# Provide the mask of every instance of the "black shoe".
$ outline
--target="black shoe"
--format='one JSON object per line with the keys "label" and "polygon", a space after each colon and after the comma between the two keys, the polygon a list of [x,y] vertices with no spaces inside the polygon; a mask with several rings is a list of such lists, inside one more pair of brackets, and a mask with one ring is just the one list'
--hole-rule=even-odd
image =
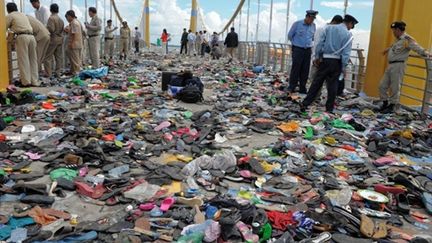
{"label": "black shoe", "polygon": [[393,104],[388,105],[384,110],[381,111],[381,112],[386,114],[394,112],[394,109],[395,105]]}
{"label": "black shoe", "polygon": [[304,103],[299,103],[300,109],[301,112],[305,112],[307,108],[308,107],[303,104]]}
{"label": "black shoe", "polygon": [[382,112],[389,106],[388,101],[383,101],[383,103],[379,110],[381,112]]}

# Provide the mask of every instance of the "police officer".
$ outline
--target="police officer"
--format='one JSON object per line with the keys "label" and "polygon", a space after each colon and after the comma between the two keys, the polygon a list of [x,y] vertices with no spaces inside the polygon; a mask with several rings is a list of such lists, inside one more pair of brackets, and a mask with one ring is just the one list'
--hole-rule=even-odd
{"label": "police officer", "polygon": [[19,12],[16,4],[12,2],[8,2],[6,6],[8,14],[6,17],[6,28],[10,30],[9,35],[16,35],[16,45],[18,64],[21,82],[22,86],[39,86],[39,78],[37,57],[36,48],[36,41],[34,36],[32,27],[27,16]]}
{"label": "police officer", "polygon": [[[34,17],[28,15],[29,22],[32,27],[33,31],[37,44],[36,53],[37,51],[38,67],[40,73],[42,65],[42,64],[45,60],[47,51],[50,43],[50,33],[43,23]],[[46,67],[45,70],[46,72]]]}
{"label": "police officer", "polygon": [[45,69],[48,77],[51,77],[52,73],[53,61],[55,58],[55,73],[59,78],[61,74],[61,70],[63,66],[63,36],[64,22],[58,14],[59,12],[59,6],[56,4],[51,4],[50,8],[51,14],[48,20],[47,27],[51,35],[50,45],[49,46],[44,64]]}
{"label": "police officer", "polygon": [[314,101],[325,80],[327,83],[327,90],[328,96],[326,104],[326,111],[332,113],[334,108],[334,104],[336,97],[338,86],[339,78],[349,62],[353,38],[349,30],[353,29],[358,22],[353,16],[346,14],[342,24],[336,25],[330,25],[326,27],[325,31],[319,41],[316,48],[316,55],[320,59],[314,60],[314,64],[318,66],[318,71],[311,85],[306,97],[300,105],[301,111],[304,111]]}
{"label": "police officer", "polygon": [[[399,103],[400,87],[405,72],[406,60],[408,59],[410,50],[414,51],[420,55],[428,57],[430,54],[416,42],[414,38],[405,33],[406,24],[402,21],[398,21],[391,24],[391,28],[396,39],[392,46],[384,51],[382,55],[387,55],[389,64],[380,83],[379,90],[380,98],[383,103],[380,109],[381,112],[386,113],[394,112],[395,105]],[[390,96],[388,93],[390,90]]]}
{"label": "police officer", "polygon": [[120,59],[121,61],[124,56],[124,60],[126,60],[129,50],[131,35],[131,31],[128,25],[127,21],[123,21],[123,25],[120,29],[120,49]]}
{"label": "police officer", "polygon": [[98,68],[100,65],[100,32],[102,28],[102,23],[101,19],[97,16],[97,9],[94,7],[90,7],[88,11],[88,13],[91,18],[91,19],[90,23],[85,23],[85,24],[87,31],[90,58],[92,63],[93,68]]}
{"label": "police officer", "polygon": [[289,84],[288,91],[293,93],[298,85],[299,87],[299,92],[304,94],[307,92],[306,85],[309,73],[311,59],[312,49],[316,27],[314,21],[318,12],[313,10],[307,10],[305,19],[297,21],[293,24],[288,34],[288,38],[291,42],[292,46],[292,66],[290,75],[289,80]]}
{"label": "police officer", "polygon": [[112,21],[111,19],[107,21],[107,25],[105,28],[105,41],[104,54],[104,58],[110,57],[108,58],[112,59],[113,58],[114,52],[114,31],[115,31],[119,28],[117,27],[113,27],[112,25]]}

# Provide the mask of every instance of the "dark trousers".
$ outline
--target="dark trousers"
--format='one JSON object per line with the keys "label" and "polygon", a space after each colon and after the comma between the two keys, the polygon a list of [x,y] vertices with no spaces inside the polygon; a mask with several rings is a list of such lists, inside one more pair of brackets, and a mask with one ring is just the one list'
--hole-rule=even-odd
{"label": "dark trousers", "polygon": [[135,53],[139,53],[140,52],[139,49],[139,41],[134,41],[135,51]]}
{"label": "dark trousers", "polygon": [[181,42],[181,49],[180,54],[184,53],[183,52],[183,50],[185,50],[185,54],[187,54],[187,42],[183,42],[185,41]]}
{"label": "dark trousers", "polygon": [[338,89],[338,84],[340,81],[338,80],[342,70],[341,64],[341,60],[337,59],[327,59],[325,58],[320,65],[316,75],[310,87],[307,97],[303,100],[303,105],[307,107],[315,100],[325,80],[327,85],[328,98],[326,104],[326,111],[331,112],[333,111],[335,101]]}
{"label": "dark trousers", "polygon": [[299,93],[307,93],[306,84],[308,79],[311,62],[311,48],[306,49],[294,46],[292,48],[292,66],[290,75],[289,80],[289,85],[288,90],[293,93],[299,84]]}
{"label": "dark trousers", "polygon": [[206,52],[207,44],[206,43],[202,43],[201,46],[201,56],[203,56],[203,58]]}

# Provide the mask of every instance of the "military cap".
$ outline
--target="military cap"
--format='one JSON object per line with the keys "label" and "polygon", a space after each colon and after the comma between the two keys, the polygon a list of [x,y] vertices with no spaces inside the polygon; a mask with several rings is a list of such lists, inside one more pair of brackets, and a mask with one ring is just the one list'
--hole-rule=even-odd
{"label": "military cap", "polygon": [[307,10],[306,13],[307,16],[310,16],[315,18],[316,16],[319,12],[315,10]]}
{"label": "military cap", "polygon": [[391,26],[392,29],[395,28],[399,29],[403,31],[405,30],[406,26],[406,24],[402,21],[396,21],[392,23]]}
{"label": "military cap", "polygon": [[354,24],[352,25],[355,25],[359,23],[357,19],[352,16],[347,14],[346,16],[345,14],[344,21],[345,22],[350,22]]}

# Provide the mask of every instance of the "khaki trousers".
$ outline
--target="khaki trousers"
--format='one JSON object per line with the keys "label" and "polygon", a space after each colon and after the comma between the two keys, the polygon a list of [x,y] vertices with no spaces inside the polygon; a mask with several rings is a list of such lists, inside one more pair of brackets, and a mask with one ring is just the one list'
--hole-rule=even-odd
{"label": "khaki trousers", "polygon": [[236,48],[231,48],[227,47],[226,50],[226,52],[229,58],[232,59],[234,58],[234,56]]}
{"label": "khaki trousers", "polygon": [[78,74],[80,72],[82,63],[82,49],[69,49],[68,52],[69,60],[71,68],[71,73],[74,75]]}
{"label": "khaki trousers", "polygon": [[123,37],[120,41],[120,55],[127,55],[129,51],[129,39],[125,39]]}
{"label": "khaki trousers", "polygon": [[195,54],[196,54],[195,49],[195,43],[193,42],[188,42],[188,55],[191,56]]}
{"label": "khaki trousers", "polygon": [[100,36],[94,36],[88,38],[89,49],[89,53],[91,61],[93,68],[98,68],[100,65]]}
{"label": "khaki trousers", "polygon": [[21,85],[33,85],[38,86],[39,84],[38,59],[36,50],[37,46],[36,40],[33,35],[18,35],[16,39],[16,46],[18,63],[20,75]]}
{"label": "khaki trousers", "polygon": [[41,70],[42,64],[44,63],[49,46],[50,42],[50,36],[47,36],[41,39],[42,40],[37,41],[37,52],[38,68],[40,72]]}
{"label": "khaki trousers", "polygon": [[114,53],[114,40],[112,40],[106,39],[105,41],[104,52],[104,56],[109,57],[109,58],[113,57]]}
{"label": "khaki trousers", "polygon": [[[400,93],[400,87],[404,76],[405,70],[405,63],[393,63],[388,66],[380,83],[379,89],[380,97],[381,101],[389,101],[390,104],[395,104],[395,105],[399,103]],[[390,91],[390,96],[388,92],[388,91]]]}
{"label": "khaki trousers", "polygon": [[64,44],[61,43],[57,44],[50,44],[47,51],[46,56],[44,63],[44,68],[50,78],[52,76],[53,68],[53,62],[55,59],[55,73],[59,76],[61,75],[61,71],[63,64],[63,45]]}

